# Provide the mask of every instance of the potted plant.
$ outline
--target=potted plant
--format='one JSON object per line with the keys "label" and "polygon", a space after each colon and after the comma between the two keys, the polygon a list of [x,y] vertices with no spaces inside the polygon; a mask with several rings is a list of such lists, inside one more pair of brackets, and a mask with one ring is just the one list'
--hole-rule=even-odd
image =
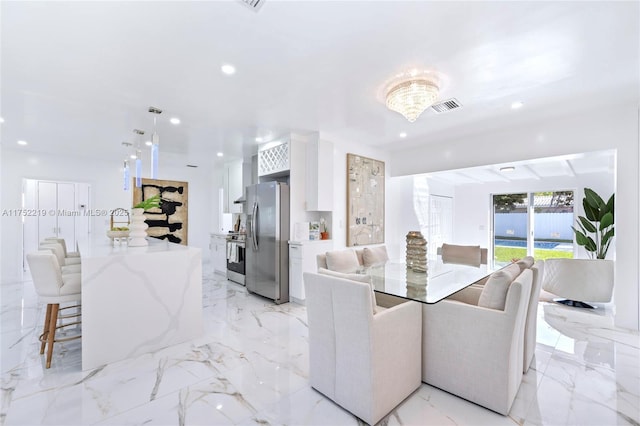
{"label": "potted plant", "polygon": [[329,238],[329,234],[327,230],[326,223],[324,218],[320,218],[320,234],[321,240],[328,240]]}
{"label": "potted plant", "polygon": [[160,195],[156,195],[143,200],[132,207],[132,220],[130,236],[131,238],[128,244],[131,247],[139,247],[148,245],[146,238],[147,235],[146,230],[148,226],[145,220],[144,212],[150,210],[150,209],[159,207],[161,203]]}
{"label": "potted plant", "polygon": [[614,266],[612,260],[605,260],[609,248],[614,236],[614,208],[615,198],[613,193],[606,203],[596,192],[589,188],[584,188],[585,196],[583,200],[584,216],[578,216],[577,223],[579,229],[572,226],[578,245],[584,247],[591,259],[546,259],[545,264],[545,281],[543,285],[543,289],[566,299],[554,301],[570,306],[584,308],[593,308],[593,306],[582,301],[605,303],[610,301],[614,283]]}
{"label": "potted plant", "polygon": [[161,202],[161,200],[160,195],[155,195],[146,199],[145,199],[133,206],[133,209],[143,209],[143,211],[147,211],[153,208],[156,208],[160,206]]}
{"label": "potted plant", "polygon": [[583,199],[583,207],[585,212],[585,216],[578,216],[577,223],[580,229],[572,228],[576,236],[576,241],[579,246],[583,246],[591,259],[605,259],[614,234],[614,195],[613,193],[606,203],[596,192],[589,188],[584,188],[585,196]]}

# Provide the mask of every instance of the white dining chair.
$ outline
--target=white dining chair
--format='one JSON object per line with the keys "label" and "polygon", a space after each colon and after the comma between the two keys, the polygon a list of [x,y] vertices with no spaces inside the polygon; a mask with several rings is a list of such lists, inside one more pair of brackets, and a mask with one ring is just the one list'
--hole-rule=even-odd
{"label": "white dining chair", "polygon": [[405,300],[397,305],[375,313],[373,307],[371,286],[367,283],[324,274],[304,273],[309,336],[309,378],[311,386],[341,406],[372,426],[378,422],[420,386],[421,332],[421,312],[419,303]]}
{"label": "white dining chair", "polygon": [[[523,376],[524,334],[525,324],[532,283],[532,270],[526,269],[511,282],[511,272],[503,270],[494,272],[482,289],[476,288],[459,293],[480,293],[477,302],[462,299],[459,294],[434,304],[423,304],[423,333],[422,344],[423,356],[422,381],[504,415],[509,413]],[[517,270],[519,266],[512,265]]]}
{"label": "white dining chair", "polygon": [[47,350],[46,361],[46,368],[50,368],[53,351],[54,343],[81,338],[80,334],[56,339],[56,330],[81,323],[78,321],[64,323],[65,320],[80,316],[78,312],[67,314],[60,312],[68,309],[79,308],[78,304],[61,308],[59,304],[81,300],[81,277],[79,273],[63,274],[57,260],[56,255],[48,251],[40,251],[33,253],[27,254],[27,260],[33,281],[39,301],[47,305],[43,329],[43,333],[39,337],[41,343],[40,354],[44,354],[45,346]]}

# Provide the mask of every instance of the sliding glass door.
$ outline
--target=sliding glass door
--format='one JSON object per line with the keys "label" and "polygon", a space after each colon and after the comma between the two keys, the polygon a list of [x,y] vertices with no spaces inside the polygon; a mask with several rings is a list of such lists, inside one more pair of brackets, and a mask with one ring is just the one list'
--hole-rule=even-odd
{"label": "sliding glass door", "polygon": [[573,234],[571,228],[574,221],[573,212],[573,191],[549,191],[547,192],[499,194],[492,195],[493,205],[493,252],[494,266],[500,267],[528,255],[533,256],[537,259],[560,258],[573,258]]}

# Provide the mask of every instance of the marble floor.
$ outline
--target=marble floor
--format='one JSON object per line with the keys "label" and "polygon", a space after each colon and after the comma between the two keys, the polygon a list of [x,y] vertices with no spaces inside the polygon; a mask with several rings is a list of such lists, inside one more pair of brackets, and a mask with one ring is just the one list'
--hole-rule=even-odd
{"label": "marble floor", "polygon": [[[205,332],[200,339],[89,371],[81,371],[80,340],[57,344],[51,369],[45,370],[38,343],[44,311],[38,304],[31,281],[2,283],[0,321],[2,397],[0,411],[0,425],[211,425],[215,424],[264,425],[356,425],[362,422],[309,387],[306,312],[303,306],[290,303],[277,306],[264,299],[248,294],[245,288],[206,271],[203,284]],[[539,305],[538,340],[534,364],[525,376],[509,416],[502,416],[424,384],[380,423],[386,425],[640,425],[640,338],[638,333],[616,329],[606,308],[588,312],[541,301]]]}

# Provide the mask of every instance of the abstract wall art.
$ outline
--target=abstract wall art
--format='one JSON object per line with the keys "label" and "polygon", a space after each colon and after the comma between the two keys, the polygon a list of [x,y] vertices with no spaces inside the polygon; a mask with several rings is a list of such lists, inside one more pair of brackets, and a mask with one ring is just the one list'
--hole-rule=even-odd
{"label": "abstract wall art", "polygon": [[348,225],[347,234],[347,246],[354,246],[384,243],[385,181],[385,162],[353,154],[347,154],[347,221]]}
{"label": "abstract wall art", "polygon": [[160,207],[151,209],[145,212],[146,219],[145,221],[148,225],[147,234],[152,237],[160,239],[165,239],[171,242],[187,245],[188,237],[188,182],[147,179],[143,178],[141,187],[136,187],[132,185],[134,189],[133,194],[133,206],[143,200],[156,195],[160,195],[161,201]]}

